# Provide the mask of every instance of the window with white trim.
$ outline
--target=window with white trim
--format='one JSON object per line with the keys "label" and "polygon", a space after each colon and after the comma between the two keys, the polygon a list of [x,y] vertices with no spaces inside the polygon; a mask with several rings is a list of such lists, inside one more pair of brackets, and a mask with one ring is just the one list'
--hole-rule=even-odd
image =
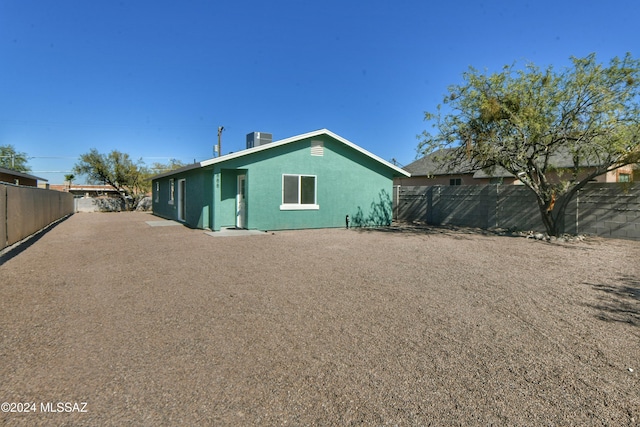
{"label": "window with white trim", "polygon": [[292,210],[319,209],[316,198],[317,193],[316,188],[317,177],[312,175],[304,175],[284,174],[282,180],[282,203],[280,207],[281,210]]}
{"label": "window with white trim", "polygon": [[175,188],[174,179],[170,179],[170,198],[168,202],[170,204],[174,204]]}

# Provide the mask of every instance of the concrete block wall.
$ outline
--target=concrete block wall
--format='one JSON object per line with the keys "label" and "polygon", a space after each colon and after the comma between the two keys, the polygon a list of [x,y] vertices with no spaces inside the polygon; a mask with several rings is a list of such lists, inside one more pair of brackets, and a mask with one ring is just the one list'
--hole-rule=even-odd
{"label": "concrete block wall", "polygon": [[505,186],[497,186],[498,196],[496,210],[496,222],[491,227],[508,229],[544,231],[544,226],[541,219],[540,214],[535,195],[528,189],[522,186],[509,185]]}
{"label": "concrete block wall", "polygon": [[404,186],[396,188],[397,193],[394,199],[394,212],[398,221],[414,221],[427,222],[427,190],[432,187],[416,186]]}
{"label": "concrete block wall", "polygon": [[98,212],[99,208],[96,205],[94,198],[74,198],[74,212]]}
{"label": "concrete block wall", "polygon": [[[398,190],[397,205],[394,210],[397,214],[397,221],[421,221],[436,225],[456,225],[488,229],[495,228],[515,229],[525,231],[545,231],[535,197],[529,189],[523,186],[503,185],[488,185],[484,186],[424,186],[402,187]],[[565,232],[573,234],[586,234],[617,238],[640,239],[640,185],[593,183],[581,190],[570,202],[565,212],[564,221]]]}
{"label": "concrete block wall", "polygon": [[400,221],[418,221],[432,224],[449,225],[457,225],[475,227],[486,227],[495,221],[496,190],[494,186],[402,186],[398,192],[397,203],[393,210],[397,213],[396,219]]}
{"label": "concrete block wall", "polygon": [[122,199],[113,197],[99,197],[95,198],[91,197],[86,197],[84,198],[76,198],[73,200],[75,212],[82,212],[86,213],[93,212],[116,212],[125,211],[127,208]]}
{"label": "concrete block wall", "polygon": [[437,186],[431,188],[432,195],[431,212],[433,213],[430,219],[432,223],[447,225],[455,225],[473,227],[488,228],[492,218],[495,218],[496,192],[495,190],[496,186]]}
{"label": "concrete block wall", "polygon": [[602,184],[593,184],[580,191],[574,203],[572,203],[573,211],[578,213],[576,224],[578,233],[587,234],[592,234],[607,237],[640,239],[640,185]]}

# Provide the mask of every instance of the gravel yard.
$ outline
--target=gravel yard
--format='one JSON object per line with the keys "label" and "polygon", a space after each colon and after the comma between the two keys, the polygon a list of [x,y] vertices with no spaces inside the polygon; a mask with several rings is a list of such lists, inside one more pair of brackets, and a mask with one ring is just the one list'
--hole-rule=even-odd
{"label": "gravel yard", "polygon": [[[0,402],[35,403],[30,413],[0,412],[1,425],[457,425],[640,425],[640,242],[589,238],[581,242],[557,243],[439,228],[371,230],[336,229],[270,232],[261,235],[215,238],[183,226],[151,227],[146,221],[161,219],[144,213],[76,214],[0,259]],[[86,403],[85,412],[52,413],[59,402]]]}

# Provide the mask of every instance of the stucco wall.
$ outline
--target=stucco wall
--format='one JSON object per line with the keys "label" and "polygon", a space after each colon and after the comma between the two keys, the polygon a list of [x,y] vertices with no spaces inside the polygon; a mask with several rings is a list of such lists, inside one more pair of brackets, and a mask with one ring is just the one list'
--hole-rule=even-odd
{"label": "stucco wall", "polygon": [[[344,227],[346,214],[350,216],[353,225],[373,225],[391,219],[392,176],[390,170],[372,159],[326,136],[319,136],[256,153],[252,155],[231,160],[214,169],[214,176],[222,178],[219,189],[216,182],[214,205],[216,222],[216,228],[235,225],[236,168],[247,175],[247,227],[261,230]],[[282,174],[316,175],[318,210],[282,210]],[[323,156],[311,156],[310,141],[323,141],[324,151]]]}
{"label": "stucco wall", "polygon": [[0,184],[0,233],[0,249],[18,242],[59,219],[73,213],[73,195],[66,193],[32,187],[16,186]]}
{"label": "stucco wall", "polygon": [[[490,178],[475,179],[471,174],[454,174],[452,175],[430,177],[424,176],[401,177],[394,180],[394,185],[409,186],[446,186],[450,185],[450,179],[460,179],[461,185],[486,185],[490,184]],[[515,180],[510,179],[510,184]]]}
{"label": "stucco wall", "polygon": [[[210,227],[217,230],[223,227],[236,226],[237,175],[246,173],[246,228],[265,230],[309,228],[344,227],[346,214],[350,216],[353,225],[377,225],[391,221],[392,170],[367,156],[325,135],[321,135],[231,159],[226,161],[153,180],[153,211],[156,215],[171,219],[177,219],[177,203],[170,204],[170,179],[174,180],[176,200],[179,179],[185,179],[187,187],[187,225],[200,228]],[[316,175],[317,210],[282,210],[282,174]],[[311,141],[321,141],[324,145],[323,156],[311,156]]]}
{"label": "stucco wall", "polygon": [[6,185],[0,185],[0,250],[7,246],[7,216],[6,218],[7,210],[7,200],[6,193],[7,195]]}
{"label": "stucco wall", "polygon": [[[198,168],[193,170],[171,176],[153,180],[152,183],[152,209],[154,214],[167,219],[179,220],[178,213],[180,192],[179,185],[179,181],[185,179],[185,201],[186,201],[184,221],[186,225],[199,228],[211,228],[212,176],[211,169],[202,169]],[[174,197],[171,201],[171,185],[172,179],[174,188]]]}
{"label": "stucco wall", "polygon": [[[430,177],[419,175],[408,177],[399,177],[394,179],[394,185],[409,186],[446,186],[451,185],[450,180],[458,178],[461,182],[461,185],[483,185],[498,184],[490,178],[474,178],[472,174],[453,174],[451,175],[441,175]],[[633,175],[633,168],[630,164],[615,170],[598,176],[592,181],[599,183],[610,183],[621,182],[620,174]],[[550,172],[546,175],[551,182],[557,182],[568,179],[571,175],[571,170],[566,169],[562,173]],[[508,185],[519,185],[523,184],[519,180],[512,176],[501,177],[501,184]],[[578,174],[578,180],[586,177],[593,169],[586,168]]]}
{"label": "stucco wall", "polygon": [[0,182],[5,182],[11,184],[21,185],[24,186],[37,187],[37,180],[29,178],[16,176],[11,174],[0,172]]}

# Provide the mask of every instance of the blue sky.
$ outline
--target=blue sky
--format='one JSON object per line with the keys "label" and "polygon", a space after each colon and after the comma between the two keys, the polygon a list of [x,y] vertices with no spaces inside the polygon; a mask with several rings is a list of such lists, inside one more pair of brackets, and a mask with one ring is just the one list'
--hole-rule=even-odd
{"label": "blue sky", "polygon": [[274,141],[325,127],[383,158],[405,165],[416,159],[417,136],[426,128],[423,111],[434,111],[450,84],[461,83],[461,75],[470,66],[491,72],[515,61],[562,68],[570,64],[569,57],[596,52],[601,63],[630,51],[637,58],[640,45],[640,3],[635,0],[529,1],[347,1],[307,1],[91,0],[0,0],[0,145],[11,144],[28,155],[32,174],[48,179],[51,184],[61,183],[80,155],[94,148],[106,153],[116,148],[150,164],[175,158],[187,163],[212,158],[218,126],[223,126],[222,153],[244,149],[246,133],[254,131],[272,132]]}

